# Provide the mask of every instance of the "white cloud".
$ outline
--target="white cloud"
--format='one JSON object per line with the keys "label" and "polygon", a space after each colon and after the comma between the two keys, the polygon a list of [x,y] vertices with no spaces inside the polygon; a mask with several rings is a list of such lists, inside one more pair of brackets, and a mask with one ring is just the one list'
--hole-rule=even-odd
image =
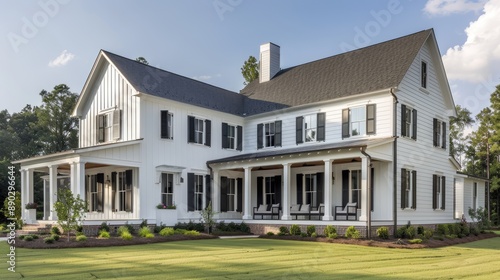
{"label": "white cloud", "polygon": [[66,50],[64,50],[60,55],[53,60],[49,62],[48,66],[51,67],[57,67],[66,65],[68,62],[74,59],[75,55],[71,53]]}
{"label": "white cloud", "polygon": [[424,11],[429,14],[434,15],[444,15],[456,13],[463,13],[473,11],[480,11],[483,7],[486,0],[429,0],[424,7]]}
{"label": "white cloud", "polygon": [[460,46],[458,45],[448,49],[446,53],[442,58],[449,78],[453,80],[462,80],[470,82],[484,82],[500,76],[500,0],[489,0],[484,7],[483,14],[475,21],[470,23],[466,30],[467,38],[464,44]]}

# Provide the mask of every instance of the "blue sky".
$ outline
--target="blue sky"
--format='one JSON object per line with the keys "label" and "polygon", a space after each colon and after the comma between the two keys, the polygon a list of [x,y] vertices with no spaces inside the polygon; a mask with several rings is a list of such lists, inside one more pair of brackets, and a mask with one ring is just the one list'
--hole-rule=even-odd
{"label": "blue sky", "polygon": [[41,103],[39,93],[42,89],[51,90],[56,84],[65,83],[75,92],[80,92],[100,49],[104,49],[129,58],[144,57],[154,66],[238,92],[244,86],[240,68],[249,55],[258,57],[259,45],[271,41],[281,46],[281,67],[285,68],[340,53],[351,48],[362,47],[427,29],[434,28],[456,103],[467,107],[475,114],[489,104],[489,95],[500,81],[500,0],[434,0],[328,1],[210,0],[149,1],[45,0],[29,1],[3,0],[0,11],[0,86],[0,110],[8,109],[10,113],[20,111],[26,104],[37,105]]}

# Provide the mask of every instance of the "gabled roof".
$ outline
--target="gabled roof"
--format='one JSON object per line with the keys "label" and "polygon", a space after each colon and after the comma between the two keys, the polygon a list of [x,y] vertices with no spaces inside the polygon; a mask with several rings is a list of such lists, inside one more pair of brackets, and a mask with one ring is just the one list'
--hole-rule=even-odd
{"label": "gabled roof", "polygon": [[300,65],[281,70],[270,81],[261,83],[257,80],[253,81],[240,92],[251,98],[284,104],[290,106],[294,106],[328,100],[395,87],[399,85],[419,51],[434,30],[430,29],[374,45]]}

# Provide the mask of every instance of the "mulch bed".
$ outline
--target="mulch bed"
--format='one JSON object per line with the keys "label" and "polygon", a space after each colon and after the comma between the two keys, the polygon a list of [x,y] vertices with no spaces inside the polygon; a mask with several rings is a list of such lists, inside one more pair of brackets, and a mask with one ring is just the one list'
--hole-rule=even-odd
{"label": "mulch bed", "polygon": [[218,238],[218,237],[201,233],[199,236],[192,236],[176,234],[171,236],[156,236],[151,239],[134,236],[133,240],[124,240],[119,237],[111,237],[108,239],[101,239],[94,237],[87,237],[86,241],[77,242],[74,235],[70,237],[70,242],[67,241],[67,236],[61,235],[59,240],[54,242],[53,244],[46,244],[43,239],[50,235],[40,237],[31,241],[27,241],[16,239],[16,247],[20,248],[41,249],[77,248],[82,247],[99,247],[122,246],[158,243],[165,242],[191,240],[210,239]]}
{"label": "mulch bed", "polygon": [[410,249],[433,248],[455,245],[491,238],[500,237],[494,233],[484,233],[477,236],[472,235],[467,237],[450,239],[446,238],[443,240],[432,239],[424,241],[420,244],[409,244],[407,240],[400,240],[392,238],[387,240],[378,238],[374,238],[370,240],[366,239],[349,239],[342,237],[336,239],[332,239],[324,237],[319,237],[315,238],[311,237],[291,236],[289,235],[283,236],[275,235],[271,236],[265,235],[261,235],[260,238],[290,240],[302,241],[321,242],[343,244],[347,244],[388,248],[403,248]]}

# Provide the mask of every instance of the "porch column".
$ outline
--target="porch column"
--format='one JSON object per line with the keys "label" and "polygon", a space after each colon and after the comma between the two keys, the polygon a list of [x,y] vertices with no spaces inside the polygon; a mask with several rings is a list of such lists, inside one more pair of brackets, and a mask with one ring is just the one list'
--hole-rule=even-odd
{"label": "porch column", "polygon": [[213,177],[212,196],[213,194],[212,202],[213,200],[212,208],[215,213],[219,213],[220,211],[220,193],[219,178],[219,174],[218,170],[213,170]]}
{"label": "porch column", "polygon": [[333,220],[332,213],[332,189],[332,164],[333,160],[329,159],[325,160],[324,161],[324,207],[325,205],[324,211],[324,215],[322,219],[326,221],[329,221]]}
{"label": "porch column", "polygon": [[75,175],[76,175],[75,183],[76,183],[74,196],[79,195],[81,199],[85,200],[85,162],[77,162],[75,167],[76,169]]}
{"label": "porch column", "polygon": [[75,162],[71,162],[70,165],[70,189],[74,196],[75,195],[76,197],[77,190],[76,175],[77,163]]}
{"label": "porch column", "polygon": [[20,170],[21,174],[21,220],[26,220],[26,219],[28,216],[26,212],[25,206],[27,202],[27,190],[26,192],[27,186],[27,181],[26,177],[27,172],[26,169],[22,169]]}
{"label": "porch column", "polygon": [[49,199],[50,211],[49,220],[57,220],[57,214],[55,211],[54,204],[57,200],[57,170],[58,166],[56,165],[50,165],[49,168]]}
{"label": "porch column", "polygon": [[251,204],[251,168],[249,167],[244,167],[244,208],[243,219],[248,220],[252,219]]}
{"label": "porch column", "polygon": [[368,157],[362,155],[361,160],[361,192],[361,213],[359,219],[359,221],[367,221],[367,216],[368,206],[367,202],[368,188],[368,175],[370,171],[369,165],[369,161]]}
{"label": "porch column", "polygon": [[48,220],[50,215],[50,204],[48,200],[49,199],[48,194],[48,190],[47,181],[45,178],[43,181],[43,215],[43,220]]}
{"label": "porch column", "polygon": [[281,218],[283,220],[291,220],[292,218],[290,215],[290,188],[291,176],[290,171],[291,165],[290,163],[286,163],[284,164],[283,165],[283,199],[282,204],[283,214]]}

